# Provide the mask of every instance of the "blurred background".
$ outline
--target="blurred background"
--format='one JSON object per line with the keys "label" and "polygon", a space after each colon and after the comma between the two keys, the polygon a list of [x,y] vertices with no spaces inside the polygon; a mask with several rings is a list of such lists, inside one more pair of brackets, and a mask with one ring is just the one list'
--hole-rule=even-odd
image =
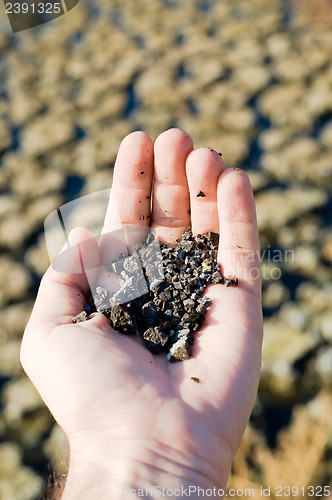
{"label": "blurred background", "polygon": [[332,264],[332,4],[330,0],[93,0],[83,0],[68,14],[40,27],[12,35],[3,4],[0,13],[0,242],[0,500],[38,500],[53,468],[65,474],[67,463],[67,441],[19,365],[20,342],[41,277],[49,264],[43,229],[44,219],[52,210],[80,196],[108,188],[112,180],[112,170],[118,146],[125,135],[137,129],[145,130],[154,139],[168,127],[180,127],[192,136],[196,147],[206,145],[222,152],[226,167],[237,166],[247,170],[255,192],[261,239],[265,330],[261,384],[250,422],[234,462],[229,488],[254,488],[259,498],[260,486],[271,487],[270,498],[275,498],[277,486],[293,486],[293,498],[312,497],[306,486],[332,486]]}

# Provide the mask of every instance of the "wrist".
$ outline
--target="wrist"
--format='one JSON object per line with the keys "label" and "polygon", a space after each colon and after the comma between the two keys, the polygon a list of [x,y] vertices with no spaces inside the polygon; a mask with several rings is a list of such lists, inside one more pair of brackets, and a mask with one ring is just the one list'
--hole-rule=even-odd
{"label": "wrist", "polygon": [[118,442],[105,440],[100,448],[96,450],[96,440],[94,440],[94,450],[75,441],[71,443],[71,453],[69,471],[65,489],[62,500],[70,500],[78,498],[84,500],[94,498],[119,500],[125,498],[145,497],[150,499],[159,498],[180,498],[188,495],[194,499],[198,497],[197,491],[213,490],[214,494],[209,496],[213,498],[222,498],[222,490],[226,487],[229,471],[229,466],[218,471],[217,481],[214,477],[214,472],[208,463],[202,463],[197,456],[184,455],[176,450],[168,448],[164,445],[147,441],[141,442],[124,441]]}

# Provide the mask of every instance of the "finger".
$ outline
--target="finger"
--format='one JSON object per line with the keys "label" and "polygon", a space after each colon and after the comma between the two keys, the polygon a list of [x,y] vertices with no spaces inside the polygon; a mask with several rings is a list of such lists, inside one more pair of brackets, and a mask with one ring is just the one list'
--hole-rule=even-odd
{"label": "finger", "polygon": [[218,253],[218,261],[221,265],[223,274],[229,277],[238,277],[238,286],[226,288],[223,284],[210,285],[206,292],[212,303],[199,334],[196,337],[192,352],[194,357],[203,369],[207,366],[212,367],[216,379],[228,380],[228,384],[221,387],[219,391],[211,394],[217,408],[228,396],[230,383],[233,387],[232,394],[237,394],[242,406],[243,423],[247,418],[247,410],[251,408],[256,393],[260,362],[262,334],[262,316],[260,295],[261,287],[258,231],[253,193],[248,176],[240,169],[225,169],[219,177],[217,190],[219,228],[220,237]]}
{"label": "finger", "polygon": [[210,231],[218,233],[219,229],[217,198],[217,189],[218,179],[224,168],[222,158],[217,152],[209,148],[204,147],[193,150],[188,156],[186,162],[186,171],[190,194],[190,205],[193,234],[204,234]]}
{"label": "finger", "polygon": [[[102,262],[107,262],[114,259],[120,253],[127,253],[129,247],[134,243],[141,240],[146,235],[150,222],[151,191],[153,174],[153,143],[149,136],[143,132],[139,131],[130,134],[123,140],[120,146],[115,164],[111,194],[104,223],[100,245]],[[126,229],[131,226],[131,231]]]}
{"label": "finger", "polygon": [[29,324],[33,325],[32,330],[38,330],[37,325],[41,325],[42,331],[47,331],[47,328],[71,322],[72,317],[84,309],[85,303],[90,295],[90,285],[99,269],[99,250],[98,243],[91,232],[84,228],[75,228],[69,235],[67,242],[57,257],[49,267],[42,279],[34,307]]}
{"label": "finger", "polygon": [[171,129],[161,134],[156,140],[154,148],[155,156],[153,194],[153,205],[152,222],[151,226],[156,232],[161,241],[175,243],[175,240],[180,237],[190,224],[190,205],[188,185],[186,176],[185,167],[186,158],[193,148],[193,142],[189,135],[178,129]]}
{"label": "finger", "polygon": [[218,182],[217,196],[218,198],[219,229],[220,237],[218,259],[222,266],[223,274],[228,277],[237,277],[240,285],[245,287],[259,297],[261,292],[260,269],[260,252],[257,222],[254,198],[250,182],[248,177],[241,169],[226,169],[221,175]]}

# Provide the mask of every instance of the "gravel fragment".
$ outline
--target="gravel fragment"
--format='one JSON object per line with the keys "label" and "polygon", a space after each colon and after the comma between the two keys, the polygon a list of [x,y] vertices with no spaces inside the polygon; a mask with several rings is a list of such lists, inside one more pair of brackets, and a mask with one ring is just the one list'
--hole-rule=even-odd
{"label": "gravel fragment", "polygon": [[86,311],[84,311],[86,310],[82,311],[73,318],[72,317],[72,322],[75,323],[83,322],[87,320],[88,319],[88,315]]}
{"label": "gravel fragment", "polygon": [[157,354],[161,352],[163,348],[167,343],[169,339],[169,333],[164,332],[160,327],[156,326],[150,328],[143,333],[143,338],[147,347],[152,353]]}

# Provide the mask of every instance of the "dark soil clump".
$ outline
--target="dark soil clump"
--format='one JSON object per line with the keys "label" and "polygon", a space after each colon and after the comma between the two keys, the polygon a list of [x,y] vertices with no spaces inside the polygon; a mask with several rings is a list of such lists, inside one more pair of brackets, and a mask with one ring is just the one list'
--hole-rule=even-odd
{"label": "dark soil clump", "polygon": [[208,309],[213,302],[202,294],[209,283],[237,286],[239,280],[226,278],[220,274],[221,268],[216,259],[219,240],[219,235],[211,233],[194,237],[189,227],[174,248],[169,244],[161,244],[152,233],[141,243],[134,245],[129,256],[121,255],[112,263],[105,266],[107,270],[119,275],[121,282],[121,289],[113,295],[100,286],[94,287],[91,298],[83,311],[73,318],[74,323],[87,320],[92,312],[102,312],[109,320],[113,328],[120,333],[138,335],[142,337],[147,348],[153,353],[167,352],[167,357],[170,362],[189,359],[194,339],[193,335],[199,328]]}

